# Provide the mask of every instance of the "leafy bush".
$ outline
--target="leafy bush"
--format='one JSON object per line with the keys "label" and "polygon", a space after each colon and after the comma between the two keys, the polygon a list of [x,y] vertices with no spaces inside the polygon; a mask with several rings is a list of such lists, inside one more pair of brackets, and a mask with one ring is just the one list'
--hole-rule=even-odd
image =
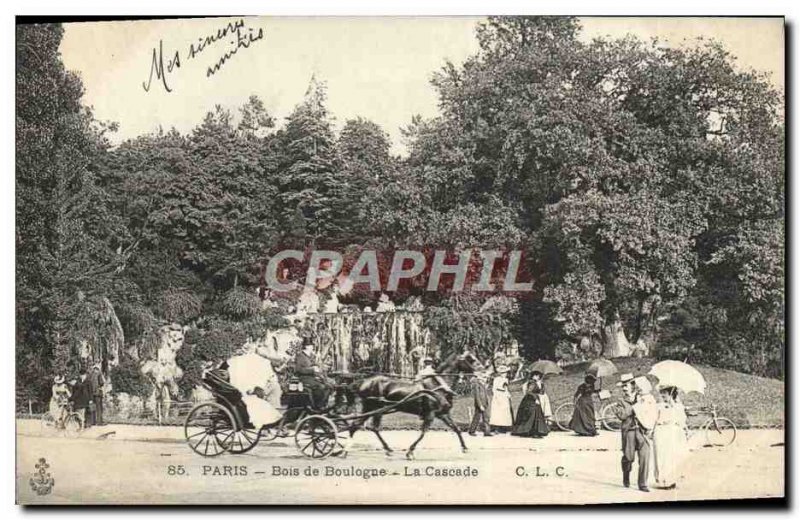
{"label": "leafy bush", "polygon": [[112,368],[109,375],[114,392],[123,392],[133,396],[138,396],[145,399],[153,392],[153,384],[141,373],[138,361],[130,358],[126,358],[117,366]]}
{"label": "leafy bush", "polygon": [[228,317],[235,319],[245,319],[255,317],[259,312],[261,308],[261,302],[258,295],[239,286],[228,291],[224,294],[221,300],[220,305],[221,312]]}
{"label": "leafy bush", "polygon": [[513,333],[512,321],[508,315],[501,314],[471,313],[458,312],[448,308],[434,307],[427,310],[424,314],[424,325],[431,330],[441,348],[443,358],[455,352],[461,353],[466,347],[472,349],[483,359],[490,359],[498,347],[509,344],[514,338]]}

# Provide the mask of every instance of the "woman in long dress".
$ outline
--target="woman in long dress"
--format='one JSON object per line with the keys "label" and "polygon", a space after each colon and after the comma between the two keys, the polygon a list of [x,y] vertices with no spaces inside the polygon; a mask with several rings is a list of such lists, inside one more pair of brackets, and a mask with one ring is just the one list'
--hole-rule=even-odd
{"label": "woman in long dress", "polygon": [[508,388],[509,384],[507,376],[508,368],[502,366],[497,369],[497,374],[493,381],[492,390],[492,398],[490,410],[490,418],[489,423],[492,430],[500,432],[507,432],[513,424],[513,415],[510,392]]}
{"label": "woman in long dress", "polygon": [[686,416],[684,407],[678,398],[677,387],[665,387],[660,389],[661,401],[658,406],[658,415],[653,435],[656,486],[665,489],[675,489],[680,475],[680,466],[687,452],[686,427]]}
{"label": "woman in long dress", "polygon": [[517,415],[512,432],[513,435],[540,438],[546,436],[549,432],[545,410],[546,393],[543,381],[543,375],[539,372],[534,372],[530,381],[523,387],[524,397],[518,408]]}
{"label": "woman in long dress", "polygon": [[569,426],[576,434],[583,436],[597,436],[594,402],[593,396],[596,390],[596,378],[591,374],[586,374],[584,382],[578,388],[574,396],[575,402],[575,408]]}
{"label": "woman in long dress", "polygon": [[62,423],[66,417],[66,407],[69,402],[71,396],[71,392],[68,386],[65,382],[65,376],[56,376],[51,391],[52,389],[51,399],[49,405],[49,410],[52,416],[58,423]]}

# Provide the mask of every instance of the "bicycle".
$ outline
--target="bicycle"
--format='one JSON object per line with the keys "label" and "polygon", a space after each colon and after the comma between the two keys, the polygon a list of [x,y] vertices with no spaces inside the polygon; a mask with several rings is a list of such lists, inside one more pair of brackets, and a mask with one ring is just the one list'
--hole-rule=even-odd
{"label": "bicycle", "polygon": [[693,433],[689,433],[688,438],[691,438],[701,432],[705,435],[705,443],[702,447],[726,447],[730,445],[735,441],[737,433],[737,429],[734,422],[727,418],[718,415],[716,406],[713,403],[707,406],[691,409],[687,409],[686,413],[687,417],[691,417],[707,414],[711,416]]}
{"label": "bicycle", "polygon": [[[615,412],[615,408],[619,403],[618,399],[612,397],[611,393],[606,390],[602,390],[598,394],[601,403],[598,425],[609,431],[619,431],[620,427],[620,421]],[[563,431],[570,431],[569,424],[574,413],[575,405],[575,401],[567,401],[558,406],[554,413],[553,421],[558,428]]]}
{"label": "bicycle", "polygon": [[45,412],[41,419],[42,428],[44,431],[53,430],[62,430],[69,437],[77,437],[84,428],[84,420],[82,416],[73,410],[71,403],[67,403],[64,407],[61,419],[56,419],[51,412]]}

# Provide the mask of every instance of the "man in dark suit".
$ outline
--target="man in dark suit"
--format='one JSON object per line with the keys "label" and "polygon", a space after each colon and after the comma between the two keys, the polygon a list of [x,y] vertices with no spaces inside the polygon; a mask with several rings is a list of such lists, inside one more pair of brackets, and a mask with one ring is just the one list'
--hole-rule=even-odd
{"label": "man in dark suit", "polygon": [[92,400],[91,392],[87,378],[87,373],[86,369],[83,369],[72,390],[72,395],[73,409],[82,419],[84,427],[90,426],[91,420],[91,415],[89,412],[89,407]]}
{"label": "man in dark suit", "polygon": [[622,386],[624,400],[616,409],[617,416],[621,421],[622,455],[621,463],[623,476],[623,486],[630,487],[630,474],[634,462],[638,455],[638,486],[641,491],[649,492],[648,482],[650,458],[651,457],[650,442],[647,431],[637,416],[636,411],[637,403],[641,398],[637,393],[636,385],[632,374],[623,374],[617,386]]}
{"label": "man in dark suit", "polygon": [[94,366],[88,376],[88,379],[95,411],[93,419],[93,424],[100,425],[104,425],[103,414],[103,403],[105,380],[99,363],[94,365]]}
{"label": "man in dark suit", "polygon": [[482,372],[473,377],[471,384],[471,393],[473,398],[474,408],[473,417],[468,432],[470,436],[475,436],[477,428],[481,428],[485,436],[492,436],[488,423],[487,418],[489,402],[488,397],[488,391],[486,387],[486,383],[488,379],[488,373]]}
{"label": "man in dark suit", "polygon": [[312,400],[312,404],[314,408],[322,409],[327,407],[330,393],[330,387],[321,381],[322,372],[315,360],[313,344],[308,340],[304,340],[302,350],[295,356],[295,373],[303,384],[304,387],[310,391]]}

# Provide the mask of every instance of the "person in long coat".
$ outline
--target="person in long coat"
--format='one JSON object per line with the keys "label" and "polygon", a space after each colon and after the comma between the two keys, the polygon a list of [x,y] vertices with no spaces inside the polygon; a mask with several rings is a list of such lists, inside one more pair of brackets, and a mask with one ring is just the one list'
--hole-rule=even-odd
{"label": "person in long coat", "polygon": [[583,436],[597,436],[594,402],[593,396],[597,390],[596,383],[596,378],[591,374],[587,374],[583,383],[578,388],[574,396],[575,402],[575,408],[569,426],[576,434]]}
{"label": "person in long coat", "polygon": [[487,420],[488,416],[489,408],[488,391],[486,387],[486,383],[489,374],[481,372],[474,377],[471,382],[471,391],[474,409],[473,416],[468,432],[472,436],[476,435],[476,431],[480,426],[485,436],[492,436]]}
{"label": "person in long coat", "polygon": [[513,413],[507,375],[509,369],[504,366],[497,367],[497,375],[494,377],[492,387],[492,399],[491,403],[489,424],[494,431],[507,432],[513,424]]}
{"label": "person in long coat", "polygon": [[679,468],[687,452],[686,426],[687,418],[683,404],[679,401],[676,387],[665,387],[660,389],[661,401],[658,406],[658,415],[653,435],[655,472],[655,482],[657,487],[668,489],[675,489],[680,473]]}
{"label": "person in long coat", "polygon": [[104,387],[106,383],[105,379],[102,373],[100,364],[96,363],[88,374],[88,378],[94,409],[93,424],[101,426],[105,424],[103,414],[104,408],[103,404],[104,392]]}
{"label": "person in long coat", "polygon": [[531,379],[523,388],[524,395],[523,399],[518,408],[517,415],[512,432],[513,435],[540,438],[545,436],[549,433],[549,429],[545,412],[545,399],[546,393],[543,381],[543,375],[539,372],[533,372]]}
{"label": "person in long coat", "polygon": [[92,396],[87,378],[87,374],[86,370],[83,370],[79,378],[73,387],[72,394],[73,411],[79,414],[83,422],[84,427],[89,427],[91,420],[91,415],[89,411],[90,402],[92,401]]}

